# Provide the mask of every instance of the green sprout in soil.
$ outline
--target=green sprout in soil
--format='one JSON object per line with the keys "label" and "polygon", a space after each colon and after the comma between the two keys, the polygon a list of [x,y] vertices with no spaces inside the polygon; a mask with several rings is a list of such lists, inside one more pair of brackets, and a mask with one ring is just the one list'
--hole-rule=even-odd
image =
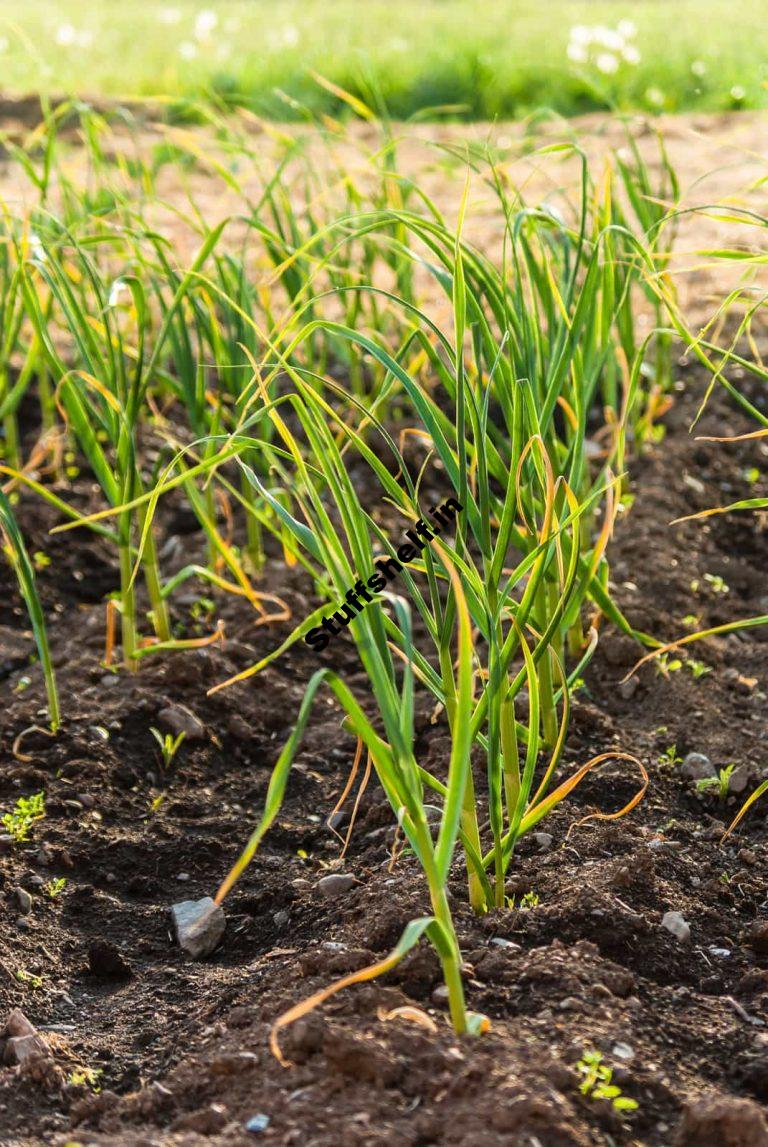
{"label": "green sprout in soil", "polygon": [[672,743],[660,756],[657,762],[661,765],[673,768],[677,765],[682,763],[683,758],[679,756],[676,743]]}
{"label": "green sprout in soil", "polygon": [[529,910],[536,907],[540,902],[540,897],[535,891],[530,890],[521,897],[519,905],[517,905],[515,896],[508,898],[508,906],[511,910],[517,907],[521,910]]}
{"label": "green sprout in soil", "polygon": [[156,727],[150,727],[150,731],[159,746],[161,754],[163,766],[166,770],[170,768],[179,749],[186,735],[184,730],[174,737],[170,732],[163,735]]}
{"label": "green sprout in soil", "polygon": [[655,665],[657,672],[662,676],[667,677],[672,673],[680,671],[683,666],[683,660],[680,658],[672,658],[669,654],[665,653],[658,656]]}
{"label": "green sprout in soil", "polygon": [[72,1070],[67,1077],[67,1083],[76,1087],[86,1086],[95,1094],[99,1094],[101,1090],[100,1078],[103,1073],[103,1069],[94,1069],[84,1066]]}
{"label": "green sprout in soil", "polygon": [[613,1069],[604,1063],[604,1056],[599,1051],[586,1051],[575,1066],[584,1079],[579,1086],[580,1093],[588,1098],[609,1100],[616,1111],[625,1112],[636,1110],[639,1106],[637,1101],[622,1094],[621,1088],[612,1082],[613,1076]]}
{"label": "green sprout in soil", "polygon": [[27,840],[34,824],[45,817],[45,809],[44,792],[41,791],[29,797],[20,797],[12,811],[3,815],[0,822],[5,830],[18,844]]}
{"label": "green sprout in soil", "polygon": [[700,779],[696,783],[696,788],[698,792],[707,792],[716,789],[718,798],[721,802],[725,802],[729,794],[730,782],[730,778],[735,768],[735,764],[730,764],[720,769],[716,777],[708,777]]}
{"label": "green sprout in soil", "polygon": [[66,878],[61,877],[54,878],[44,886],[44,890],[47,896],[52,900],[57,899],[63,892],[68,882]]}
{"label": "green sprout in soil", "polygon": [[705,581],[710,585],[714,593],[720,595],[725,595],[730,593],[730,588],[722,576],[705,573],[703,576]]}
{"label": "green sprout in soil", "polygon": [[30,987],[35,990],[40,989],[43,984],[43,978],[40,976],[22,969],[17,969],[15,975],[18,982]]}
{"label": "green sprout in soil", "polygon": [[166,798],[166,793],[163,792],[151,799],[148,805],[148,818],[156,815],[159,811]]}

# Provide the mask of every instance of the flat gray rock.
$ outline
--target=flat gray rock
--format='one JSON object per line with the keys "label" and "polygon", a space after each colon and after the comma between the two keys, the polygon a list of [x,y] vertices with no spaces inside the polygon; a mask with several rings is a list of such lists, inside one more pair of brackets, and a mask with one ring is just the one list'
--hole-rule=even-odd
{"label": "flat gray rock", "polygon": [[320,879],[317,883],[317,887],[323,896],[331,900],[342,897],[352,889],[357,883],[356,878],[349,874],[337,873],[339,874],[330,874]]}
{"label": "flat gray rock", "polygon": [[200,959],[213,952],[219,944],[225,932],[226,922],[223,909],[208,896],[196,901],[190,900],[174,904],[171,909],[176,937],[181,948],[194,959]]}
{"label": "flat gray rock", "polygon": [[675,911],[667,911],[664,915],[661,922],[661,926],[668,931],[679,941],[683,943],[687,942],[690,938],[691,930],[689,924],[679,912]]}

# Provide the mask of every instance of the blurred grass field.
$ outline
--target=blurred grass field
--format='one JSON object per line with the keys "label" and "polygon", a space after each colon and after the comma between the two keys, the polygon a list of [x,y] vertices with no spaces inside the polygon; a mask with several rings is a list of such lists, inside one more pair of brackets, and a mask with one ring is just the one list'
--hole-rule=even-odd
{"label": "blurred grass field", "polygon": [[0,81],[5,94],[45,93],[195,99],[211,94],[269,116],[289,118],[338,110],[339,100],[311,77],[312,70],[369,101],[380,100],[393,117],[404,118],[438,107],[451,107],[453,115],[478,119],[518,117],[545,106],[567,116],[606,107],[653,112],[764,107],[767,101],[768,55],[763,51],[765,6],[760,0],[743,0],[737,11],[724,0],[645,0],[586,3],[449,0],[432,0],[417,6],[406,0],[301,0],[227,0],[204,3],[182,0],[87,3],[82,0],[29,0],[23,7],[0,0]]}

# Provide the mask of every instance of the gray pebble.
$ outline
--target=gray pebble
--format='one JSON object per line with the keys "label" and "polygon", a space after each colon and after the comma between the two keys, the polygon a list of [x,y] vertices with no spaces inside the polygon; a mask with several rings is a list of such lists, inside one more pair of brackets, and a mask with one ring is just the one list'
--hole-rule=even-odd
{"label": "gray pebble", "polygon": [[667,911],[664,915],[661,922],[661,926],[668,931],[677,939],[681,942],[687,942],[690,938],[691,931],[690,926],[684,918],[681,913],[674,911]]}
{"label": "gray pebble", "polygon": [[32,897],[25,889],[18,887],[15,891],[16,898],[18,903],[19,909],[22,914],[26,916],[32,911]]}
{"label": "gray pebble", "polygon": [[264,1132],[268,1127],[271,1119],[266,1114],[260,1113],[250,1118],[245,1125],[245,1130],[253,1134],[258,1134]]}
{"label": "gray pebble", "polygon": [[354,887],[357,882],[355,877],[349,874],[339,874],[329,874],[318,881],[317,887],[324,897],[331,900],[339,898],[345,895]]}
{"label": "gray pebble", "polygon": [[177,940],[181,948],[194,959],[199,959],[213,952],[222,939],[226,925],[223,909],[208,896],[196,901],[185,901],[173,905],[171,911]]}
{"label": "gray pebble", "polygon": [[697,781],[717,776],[717,771],[707,756],[701,753],[695,752],[691,752],[686,755],[680,768],[680,775],[684,778]]}
{"label": "gray pebble", "polygon": [[205,726],[195,714],[184,705],[172,705],[160,711],[157,718],[160,729],[176,736],[183,732],[188,742],[203,740],[205,735]]}

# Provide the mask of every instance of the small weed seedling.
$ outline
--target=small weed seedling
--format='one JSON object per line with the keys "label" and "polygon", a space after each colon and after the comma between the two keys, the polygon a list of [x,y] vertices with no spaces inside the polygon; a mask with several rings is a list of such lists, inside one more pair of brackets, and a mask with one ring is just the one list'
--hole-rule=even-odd
{"label": "small weed seedling", "polygon": [[517,905],[515,896],[509,899],[508,905],[511,910],[517,907],[521,910],[528,910],[536,907],[540,902],[540,897],[535,891],[530,890],[521,897],[519,905]]}
{"label": "small weed seedling", "polygon": [[678,755],[676,743],[673,743],[659,756],[659,764],[673,768],[677,765],[682,763],[682,758]]}
{"label": "small weed seedling", "polygon": [[99,1082],[99,1078],[102,1074],[102,1069],[94,1069],[87,1067],[82,1067],[72,1070],[67,1078],[67,1083],[73,1086],[87,1086],[94,1094],[98,1094],[101,1090],[101,1086]]}
{"label": "small weed seedling", "polygon": [[162,757],[163,769],[169,769],[186,735],[184,731],[180,732],[175,738],[169,732],[163,736],[158,729],[154,727],[150,727],[150,731],[159,746]]}
{"label": "small weed seedling", "polygon": [[67,884],[66,878],[54,878],[44,886],[44,890],[49,899],[54,900],[60,896]]}
{"label": "small weed seedling", "polygon": [[13,811],[2,816],[2,826],[11,836],[15,842],[20,843],[26,841],[34,823],[45,817],[44,791],[41,791],[27,798],[21,796],[17,801]]}
{"label": "small weed seedling", "polygon": [[720,801],[724,803],[728,796],[730,785],[730,777],[734,770],[735,766],[732,763],[719,770],[718,776],[705,778],[697,781],[696,786],[698,792],[705,792],[713,789],[717,789],[717,794]]}
{"label": "small weed seedling", "polygon": [[599,1051],[586,1051],[577,1064],[577,1070],[584,1077],[579,1087],[581,1094],[589,1098],[610,1100],[613,1107],[616,1111],[632,1111],[638,1108],[638,1101],[622,1095],[621,1088],[612,1083],[613,1069],[604,1063],[604,1058]]}
{"label": "small weed seedling", "polygon": [[40,989],[43,984],[43,978],[23,969],[17,969],[15,975],[18,982],[22,984],[27,985],[33,989]]}

